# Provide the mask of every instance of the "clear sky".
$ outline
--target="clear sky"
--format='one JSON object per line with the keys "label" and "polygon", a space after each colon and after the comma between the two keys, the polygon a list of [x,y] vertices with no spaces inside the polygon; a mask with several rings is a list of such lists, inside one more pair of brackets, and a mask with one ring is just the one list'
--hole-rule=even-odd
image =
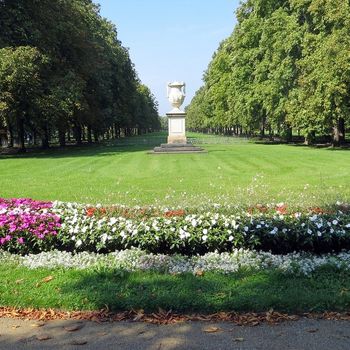
{"label": "clear sky", "polygon": [[141,81],[149,87],[159,103],[159,114],[163,115],[171,109],[166,97],[166,83],[170,81],[186,81],[187,95],[184,106],[188,105],[195,92],[202,84],[202,76],[220,42],[231,34],[235,24],[235,12],[240,0],[178,0],[174,1],[164,0],[93,0],[101,5],[101,15],[114,23],[117,27],[119,39],[125,47],[129,48],[131,58]]}

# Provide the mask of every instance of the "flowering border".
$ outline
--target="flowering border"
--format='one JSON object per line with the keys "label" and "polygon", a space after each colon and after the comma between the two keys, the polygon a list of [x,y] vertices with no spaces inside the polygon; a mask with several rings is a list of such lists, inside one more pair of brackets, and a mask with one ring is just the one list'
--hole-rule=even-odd
{"label": "flowering border", "polygon": [[350,251],[336,254],[327,254],[319,256],[305,253],[294,253],[283,255],[275,255],[270,253],[239,249],[229,253],[208,253],[202,256],[193,256],[154,254],[137,249],[130,249],[106,254],[99,254],[88,252],[74,253],[56,250],[37,254],[30,254],[23,256],[0,251],[0,263],[14,264],[33,269],[43,268],[52,269],[58,268],[71,269],[116,269],[130,272],[137,271],[153,271],[162,273],[177,274],[189,273],[199,275],[208,272],[216,272],[226,274],[247,271],[272,270],[287,274],[308,276],[320,268],[332,268],[339,271],[350,271]]}
{"label": "flowering border", "polygon": [[104,253],[133,248],[138,248],[148,252],[166,254],[202,255],[211,252],[231,252],[238,248],[266,251],[282,254],[298,251],[306,251],[318,253],[338,252],[342,250],[350,250],[350,214],[345,210],[327,211],[320,209],[304,212],[288,212],[286,205],[270,206],[258,206],[230,214],[216,212],[190,213],[180,209],[172,210],[152,207],[148,208],[129,208],[118,206],[103,207],[61,202],[40,202],[27,199],[0,199],[0,245],[2,249],[17,253],[37,253],[56,249],[61,250],[79,252],[87,251]]}

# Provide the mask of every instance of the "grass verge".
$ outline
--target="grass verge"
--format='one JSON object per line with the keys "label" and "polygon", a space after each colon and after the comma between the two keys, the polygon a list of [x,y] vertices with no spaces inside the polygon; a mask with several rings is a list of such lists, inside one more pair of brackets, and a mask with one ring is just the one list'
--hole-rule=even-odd
{"label": "grass verge", "polygon": [[131,205],[139,204],[143,205],[154,204],[169,206],[192,206],[212,200],[216,203],[232,203],[249,204],[276,202],[284,202],[306,207],[350,200],[349,184],[350,180],[350,151],[337,149],[321,149],[291,145],[273,145],[255,144],[242,139],[196,134],[189,134],[189,138],[201,144],[209,153],[203,154],[171,154],[160,156],[151,155],[146,152],[166,140],[166,134],[151,134],[88,147],[68,147],[64,149],[55,148],[47,151],[36,150],[25,154],[0,156],[0,197],[25,197],[50,200],[75,201],[86,203],[121,203]]}
{"label": "grass verge", "polygon": [[111,311],[143,309],[147,312],[157,311],[159,307],[163,309],[179,312],[195,312],[210,313],[219,311],[256,312],[266,311],[272,308],[277,311],[292,313],[332,311],[348,311],[350,307],[350,273],[336,271],[329,268],[319,270],[308,277],[285,275],[275,271],[248,272],[225,275],[217,273],[205,273],[202,277],[189,274],[173,275],[150,272],[134,272],[130,273],[118,270],[107,270],[103,271],[91,270],[57,269],[53,270],[43,269],[31,270],[26,268],[5,264],[0,271],[0,306],[47,308],[66,310],[95,310],[107,307]]}

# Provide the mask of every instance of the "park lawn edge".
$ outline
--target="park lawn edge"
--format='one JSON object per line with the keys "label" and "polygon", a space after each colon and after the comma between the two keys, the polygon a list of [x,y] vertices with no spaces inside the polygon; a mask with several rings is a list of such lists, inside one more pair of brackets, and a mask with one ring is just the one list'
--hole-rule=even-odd
{"label": "park lawn edge", "polygon": [[156,272],[128,272],[120,270],[110,269],[99,271],[95,269],[78,270],[72,269],[39,269],[33,270],[20,266],[4,264],[0,272],[0,307],[51,309],[66,311],[91,311],[105,309],[114,312],[120,311],[141,310],[151,313],[160,309],[181,313],[199,313],[208,314],[220,312],[266,312],[272,309],[276,311],[297,314],[308,312],[350,312],[350,273],[345,271],[336,271],[331,268],[320,269],[308,277],[285,275],[276,271],[250,271],[225,274],[207,272],[200,275],[186,274],[173,275]]}

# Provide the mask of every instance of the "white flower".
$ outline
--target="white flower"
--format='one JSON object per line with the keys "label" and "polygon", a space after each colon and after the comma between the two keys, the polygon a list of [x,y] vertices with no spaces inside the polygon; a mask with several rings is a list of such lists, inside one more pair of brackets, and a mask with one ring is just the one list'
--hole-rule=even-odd
{"label": "white flower", "polygon": [[75,246],[78,247],[82,245],[82,240],[78,239],[76,242]]}
{"label": "white flower", "polygon": [[313,215],[310,219],[312,221],[316,221],[318,217],[317,215]]}
{"label": "white flower", "polygon": [[112,226],[119,220],[117,218],[113,217],[111,218],[110,219],[110,220],[108,224],[108,225]]}
{"label": "white flower", "polygon": [[181,228],[180,227],[179,233],[180,231],[180,239],[185,239],[189,237],[190,235],[190,234]]}
{"label": "white flower", "polygon": [[202,238],[203,241],[206,242],[208,237],[207,235],[203,235]]}
{"label": "white flower", "polygon": [[249,229],[246,225],[244,228],[245,233],[246,232],[250,231],[249,230]]}
{"label": "white flower", "polygon": [[278,228],[276,227],[275,226],[271,232],[270,230],[270,234],[271,234],[275,235],[278,231]]}
{"label": "white flower", "polygon": [[194,219],[192,219],[191,223],[193,227],[196,227],[197,225],[197,221]]}
{"label": "white flower", "polygon": [[207,235],[208,231],[207,229],[203,229],[202,231],[204,235]]}
{"label": "white flower", "polygon": [[230,242],[233,241],[234,237],[231,235],[230,234],[229,239]]}
{"label": "white flower", "polygon": [[312,234],[312,230],[310,229],[308,229],[307,232],[308,234]]}
{"label": "white flower", "polygon": [[105,233],[101,235],[101,241],[104,245],[105,244],[108,238],[108,235]]}
{"label": "white flower", "polygon": [[338,221],[336,219],[332,221],[332,223],[333,225],[337,225],[338,223]]}
{"label": "white flower", "polygon": [[345,226],[346,228],[350,228],[350,223]]}

